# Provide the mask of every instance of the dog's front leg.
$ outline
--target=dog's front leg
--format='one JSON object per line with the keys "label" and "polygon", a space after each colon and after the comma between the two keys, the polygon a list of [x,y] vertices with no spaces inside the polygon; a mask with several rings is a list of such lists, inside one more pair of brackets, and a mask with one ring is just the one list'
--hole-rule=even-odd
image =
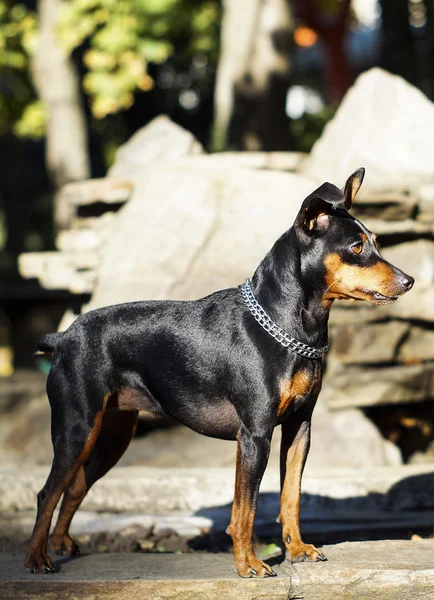
{"label": "dog's front leg", "polygon": [[287,558],[292,562],[328,560],[314,545],[304,544],[301,538],[299,520],[301,488],[301,480],[303,471],[310,445],[311,422],[310,417],[300,422],[284,421],[282,425],[282,433],[280,463],[281,475],[281,494],[280,519],[282,526],[282,536],[287,552]]}
{"label": "dog's front leg", "polygon": [[263,436],[245,431],[240,431],[238,438],[235,491],[230,525],[227,531],[232,536],[234,551],[234,558],[237,571],[241,577],[260,577],[275,576],[274,572],[267,564],[256,558],[253,548],[252,538],[254,521],[260,484],[269,456],[271,437],[271,431],[268,439]]}

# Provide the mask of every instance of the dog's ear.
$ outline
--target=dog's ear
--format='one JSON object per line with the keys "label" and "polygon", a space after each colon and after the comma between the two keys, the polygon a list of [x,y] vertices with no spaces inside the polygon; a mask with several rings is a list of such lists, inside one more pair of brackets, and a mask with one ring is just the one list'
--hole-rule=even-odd
{"label": "dog's ear", "polygon": [[365,169],[362,167],[357,170],[348,178],[344,187],[342,190],[345,198],[345,208],[349,211],[354,201],[356,195],[362,184],[364,177],[365,173]]}
{"label": "dog's ear", "polygon": [[315,231],[325,231],[329,225],[329,213],[333,206],[332,204],[317,196],[313,196],[306,201],[302,206],[299,223],[302,226],[306,233],[310,234]]}

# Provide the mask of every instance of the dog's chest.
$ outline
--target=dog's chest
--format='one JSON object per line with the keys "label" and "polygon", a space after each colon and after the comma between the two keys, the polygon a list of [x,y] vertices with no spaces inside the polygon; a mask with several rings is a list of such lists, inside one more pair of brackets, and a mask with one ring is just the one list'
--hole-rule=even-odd
{"label": "dog's chest", "polygon": [[280,378],[278,392],[278,398],[277,415],[280,420],[283,419],[290,408],[295,409],[301,403],[309,398],[313,395],[318,395],[321,386],[322,376],[322,369],[319,363],[306,363],[296,368],[290,373]]}

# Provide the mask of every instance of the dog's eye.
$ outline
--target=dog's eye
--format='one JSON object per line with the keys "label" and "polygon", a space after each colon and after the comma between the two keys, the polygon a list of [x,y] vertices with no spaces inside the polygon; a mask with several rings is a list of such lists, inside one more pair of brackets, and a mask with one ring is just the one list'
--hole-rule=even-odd
{"label": "dog's eye", "polygon": [[359,254],[362,252],[363,248],[363,242],[358,242],[351,246],[352,253]]}

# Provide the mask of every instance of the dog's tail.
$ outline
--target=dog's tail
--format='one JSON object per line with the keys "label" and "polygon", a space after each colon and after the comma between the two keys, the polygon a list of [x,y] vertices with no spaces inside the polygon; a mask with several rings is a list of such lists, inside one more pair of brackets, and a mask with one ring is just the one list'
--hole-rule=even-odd
{"label": "dog's tail", "polygon": [[44,335],[39,341],[37,345],[38,347],[38,353],[47,353],[47,352],[51,353],[55,352],[56,349],[64,333],[58,332],[60,333],[53,333]]}

